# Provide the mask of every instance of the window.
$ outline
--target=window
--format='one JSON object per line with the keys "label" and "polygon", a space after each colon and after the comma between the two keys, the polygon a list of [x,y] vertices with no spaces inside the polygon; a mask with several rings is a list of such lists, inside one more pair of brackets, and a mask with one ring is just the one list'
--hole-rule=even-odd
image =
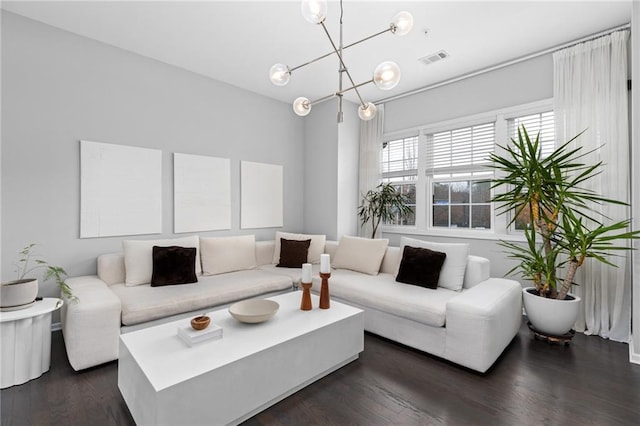
{"label": "window", "polygon": [[432,205],[431,226],[436,227],[482,229],[491,229],[490,182],[486,181],[491,178],[494,172],[487,170],[489,155],[494,151],[495,139],[495,124],[491,122],[427,135],[427,165],[426,169],[427,177],[431,182]]}
{"label": "window", "polygon": [[404,216],[398,214],[393,220],[385,224],[385,232],[406,232],[401,226],[413,226],[412,233],[431,233],[439,235],[473,233],[480,238],[495,238],[493,234],[505,235],[511,233],[518,234],[530,224],[527,211],[520,215],[514,225],[508,226],[510,219],[507,215],[499,215],[491,202],[494,195],[490,185],[495,173],[491,167],[490,154],[494,152],[497,146],[507,146],[512,138],[517,138],[517,127],[524,125],[530,137],[535,138],[540,131],[541,153],[545,157],[555,150],[554,118],[552,98],[527,104],[501,109],[404,130],[385,135],[380,155],[381,165],[381,182],[390,182],[410,199],[411,214]]}
{"label": "window", "polygon": [[406,195],[408,199],[408,206],[412,208],[412,213],[405,215],[397,213],[395,219],[389,224],[396,225],[415,225],[416,187],[418,164],[418,135],[410,137],[392,140],[383,143],[381,155],[381,174],[383,182],[391,182],[395,186],[397,190]]}
{"label": "window", "polygon": [[[544,112],[517,117],[508,120],[508,130],[510,139],[518,139],[518,128],[524,126],[530,138],[533,140],[539,135],[540,139],[540,147],[541,157],[544,158],[553,152],[555,148],[555,140],[554,117],[553,111]],[[518,215],[512,226],[516,230],[525,230],[531,223],[530,213],[528,209],[524,209]]]}

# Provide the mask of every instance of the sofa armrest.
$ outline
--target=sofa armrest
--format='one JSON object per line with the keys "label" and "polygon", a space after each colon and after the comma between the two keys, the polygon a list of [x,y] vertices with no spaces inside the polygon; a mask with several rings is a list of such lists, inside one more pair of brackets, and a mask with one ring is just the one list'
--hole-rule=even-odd
{"label": "sofa armrest", "polygon": [[496,360],[517,333],[520,327],[522,319],[522,287],[517,281],[499,278],[490,278],[461,293],[447,302],[446,309],[446,339],[445,358],[457,363],[484,373]]}
{"label": "sofa armrest", "polygon": [[97,276],[108,285],[125,282],[126,277],[125,272],[124,253],[111,253],[98,256],[97,261]]}
{"label": "sofa armrest", "polygon": [[79,301],[65,300],[61,313],[62,329],[67,353],[70,364],[76,371],[114,360],[118,358],[121,317],[121,301],[109,288],[107,284],[96,276],[81,276],[66,279],[66,282]]}
{"label": "sofa armrest", "polygon": [[480,283],[490,279],[490,261],[483,257],[468,255],[467,262],[463,284],[463,288],[469,289]]}

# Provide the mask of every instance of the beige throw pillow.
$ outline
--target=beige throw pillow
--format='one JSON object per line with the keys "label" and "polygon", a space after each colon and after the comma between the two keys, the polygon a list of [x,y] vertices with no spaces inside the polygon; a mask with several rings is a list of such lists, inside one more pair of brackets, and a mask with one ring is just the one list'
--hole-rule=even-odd
{"label": "beige throw pillow", "polygon": [[201,274],[202,270],[200,262],[199,243],[199,236],[191,236],[172,239],[140,240],[123,240],[123,250],[125,266],[125,285],[130,286],[150,284],[153,270],[153,259],[152,250],[154,246],[169,247],[167,246],[195,247],[197,252],[195,262],[196,274]]}
{"label": "beige throw pillow", "polygon": [[376,276],[379,272],[381,263],[386,251],[389,239],[372,239],[356,237],[344,236],[340,240],[334,258],[332,261],[332,266],[337,269],[348,269]]}
{"label": "beige throw pillow", "polygon": [[214,237],[210,238],[202,237],[200,239],[202,262],[203,275],[215,275],[230,272],[257,268],[255,235],[246,235],[244,236],[222,237]]}
{"label": "beige throw pillow", "polygon": [[326,235],[312,235],[283,232],[277,231],[275,237],[275,247],[272,262],[274,264],[278,264],[280,260],[280,239],[283,238],[289,240],[293,240],[302,241],[311,239],[311,243],[309,247],[307,258],[307,263],[320,263],[320,254],[324,253],[324,248],[326,240]]}

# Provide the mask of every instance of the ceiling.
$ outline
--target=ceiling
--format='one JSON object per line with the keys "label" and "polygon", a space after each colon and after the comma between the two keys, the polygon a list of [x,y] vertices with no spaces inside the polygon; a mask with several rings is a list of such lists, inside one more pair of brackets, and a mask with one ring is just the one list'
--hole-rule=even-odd
{"label": "ceiling", "polygon": [[[331,45],[320,27],[309,23],[302,18],[299,1],[106,1],[2,1],[3,9],[218,80],[282,101],[291,102],[299,96],[315,99],[336,92],[338,80],[338,62],[334,55],[294,72],[289,84],[283,88],[269,82],[268,69],[275,63],[281,62],[294,67],[331,51]],[[389,91],[381,91],[370,83],[360,89],[365,101],[376,101],[431,85],[538,52],[630,22],[632,0],[620,1],[380,1],[343,0],[344,45],[388,28],[392,17],[401,10],[412,12],[415,27],[408,35],[400,37],[387,33],[346,50],[344,54],[346,64],[356,84],[370,80],[376,64],[388,60],[395,61],[401,67],[402,77],[397,87]],[[326,21],[329,32],[338,43],[340,2],[329,1]],[[419,62],[419,58],[441,50],[448,52],[451,57],[427,66]],[[355,94],[351,91],[344,97],[355,102]]]}

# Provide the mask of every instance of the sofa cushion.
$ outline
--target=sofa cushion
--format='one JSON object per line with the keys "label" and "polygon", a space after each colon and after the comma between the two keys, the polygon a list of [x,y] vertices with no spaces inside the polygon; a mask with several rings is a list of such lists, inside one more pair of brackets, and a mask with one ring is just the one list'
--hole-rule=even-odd
{"label": "sofa cushion", "polygon": [[125,268],[125,285],[131,286],[151,283],[153,267],[153,261],[152,250],[153,246],[168,246],[195,247],[197,252],[196,256],[195,265],[197,275],[202,271],[199,259],[199,236],[191,236],[172,239],[140,240],[123,240],[123,249]]}
{"label": "sofa cushion", "polygon": [[275,247],[272,262],[274,264],[278,264],[280,259],[281,246],[280,245],[280,239],[283,238],[290,240],[304,240],[311,239],[311,241],[307,258],[307,261],[302,263],[320,263],[320,256],[324,251],[326,236],[322,235],[299,234],[277,231],[275,237]]}
{"label": "sofa cushion", "polygon": [[200,238],[201,246],[203,275],[216,275],[236,271],[253,269],[257,267],[255,237],[254,235],[242,235],[244,236]]}
{"label": "sofa cushion", "polygon": [[441,269],[446,257],[445,253],[434,251],[424,248],[419,248],[408,246],[404,246],[403,254],[398,273],[396,277],[396,281],[402,283],[420,286],[436,290]]}
{"label": "sofa cushion", "polygon": [[447,255],[441,270],[437,286],[460,292],[463,286],[469,250],[469,245],[462,243],[437,243],[404,237],[401,237],[401,251],[407,245],[414,247],[426,248],[432,250],[442,252]]}
{"label": "sofa cushion", "polygon": [[358,237],[344,236],[340,240],[332,264],[333,267],[339,269],[347,269],[371,275],[377,275],[380,269],[380,266],[388,245],[389,239],[371,239]]}
{"label": "sofa cushion", "polygon": [[[457,297],[460,293],[443,288],[438,288],[434,290],[422,287],[397,283],[392,274],[382,273],[375,276],[362,274],[351,270],[340,269],[333,271],[329,281],[329,290],[332,297],[340,298],[348,303],[352,302],[360,306],[372,308],[396,316],[413,320],[420,323],[436,327],[441,327],[445,325],[446,304],[451,299]],[[320,291],[320,279],[313,279],[313,288],[315,293]]]}
{"label": "sofa cushion", "polygon": [[195,271],[196,247],[186,247],[172,246],[166,247],[154,246],[152,250],[153,266],[151,282],[151,286],[175,285],[192,283],[197,282],[197,277]]}
{"label": "sofa cushion", "polygon": [[275,266],[279,267],[292,268],[301,268],[303,263],[307,263],[308,252],[311,241],[310,239],[304,240],[288,240],[281,237],[280,254],[279,263]]}
{"label": "sofa cushion", "polygon": [[195,283],[176,286],[164,286],[158,287],[144,286],[126,287],[122,284],[114,284],[110,288],[120,299],[122,307],[122,324],[127,325],[132,325],[186,312],[203,309],[213,306],[217,306],[268,293],[290,290],[292,285],[292,280],[289,276],[273,274],[255,269],[228,273],[223,275],[205,276],[199,277],[199,281]]}

